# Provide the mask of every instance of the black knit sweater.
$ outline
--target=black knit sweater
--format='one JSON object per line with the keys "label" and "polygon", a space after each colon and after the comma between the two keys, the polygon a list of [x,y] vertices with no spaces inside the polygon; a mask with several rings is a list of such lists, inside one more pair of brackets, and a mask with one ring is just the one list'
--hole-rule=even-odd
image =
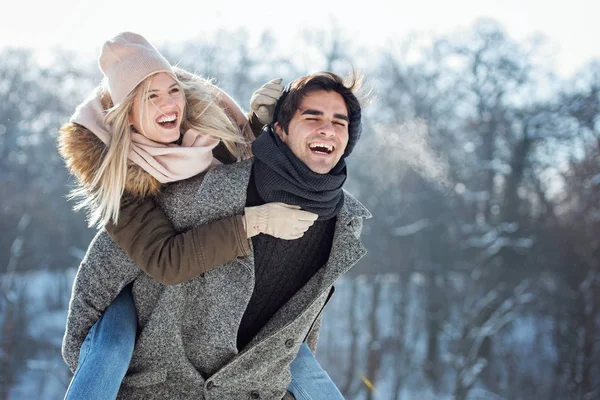
{"label": "black knit sweater", "polygon": [[[271,318],[328,260],[333,240],[336,217],[321,221],[316,221],[300,239],[292,240],[279,239],[269,235],[261,234],[257,235],[252,238],[255,262],[255,285],[253,293],[240,325],[237,343],[239,350],[243,349]],[[246,206],[257,206],[265,203],[258,194],[255,185],[253,173],[248,186]]]}

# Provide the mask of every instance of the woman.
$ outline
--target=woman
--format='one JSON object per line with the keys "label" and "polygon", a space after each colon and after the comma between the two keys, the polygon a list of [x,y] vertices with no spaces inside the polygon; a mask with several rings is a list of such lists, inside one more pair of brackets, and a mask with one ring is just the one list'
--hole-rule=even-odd
{"label": "woman", "polygon": [[[156,49],[140,35],[125,31],[105,43],[99,61],[105,80],[76,111],[69,123],[60,129],[59,148],[71,172],[77,177],[79,186],[74,195],[82,198],[77,207],[88,211],[90,225],[103,226],[119,222],[120,209],[155,195],[172,182],[191,178],[220,163],[234,162],[250,155],[248,143],[253,137],[246,119],[234,102],[206,80],[172,67]],[[130,363],[135,342],[138,319],[132,297],[132,282],[138,276],[130,269],[122,281],[128,285],[110,289],[114,292],[112,304],[94,304],[95,314],[85,316],[86,323],[95,320],[83,341],[77,358],[62,351],[74,374],[65,398],[115,398]],[[248,237],[258,233],[272,234],[284,239],[299,238],[314,220],[316,215],[279,203],[272,203],[257,207],[247,207],[242,214],[208,223],[182,235],[165,238],[157,225],[152,233],[160,234],[172,257],[185,247],[194,249],[194,262],[185,264],[194,271],[186,271],[187,279],[240,256],[247,256],[250,252]],[[173,284],[181,274],[179,262],[159,267],[161,280]],[[85,332],[87,328],[68,324],[66,329]],[[106,273],[110,273],[110,255],[106,255]],[[79,306],[72,299],[69,315]],[[89,290],[94,291],[95,282],[88,281]],[[148,275],[156,276],[156,270],[149,270]],[[98,271],[98,280],[102,280],[102,271]],[[105,235],[100,232],[95,241]]]}

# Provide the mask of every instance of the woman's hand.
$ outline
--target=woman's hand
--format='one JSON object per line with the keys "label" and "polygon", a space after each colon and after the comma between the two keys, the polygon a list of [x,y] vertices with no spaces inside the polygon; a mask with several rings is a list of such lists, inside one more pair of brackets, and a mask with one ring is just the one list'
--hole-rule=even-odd
{"label": "woman's hand", "polygon": [[281,96],[284,88],[281,84],[283,78],[275,78],[262,86],[252,94],[250,101],[250,107],[261,123],[265,125],[272,122],[276,102]]}
{"label": "woman's hand", "polygon": [[299,206],[294,206],[283,203],[268,203],[260,206],[246,207],[243,221],[244,221],[247,237],[250,238],[260,233],[267,234],[281,239],[290,240],[296,239],[302,237],[303,235],[319,216],[313,213],[301,210]]}

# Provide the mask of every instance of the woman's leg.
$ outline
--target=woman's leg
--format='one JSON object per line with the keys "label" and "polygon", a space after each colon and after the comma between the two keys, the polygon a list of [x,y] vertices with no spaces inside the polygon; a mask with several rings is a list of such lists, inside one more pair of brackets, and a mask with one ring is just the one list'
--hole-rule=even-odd
{"label": "woman's leg", "polygon": [[82,345],[77,367],[65,396],[65,400],[78,400],[115,399],[127,370],[132,356],[136,337],[137,323],[137,315],[131,291],[131,285],[127,285],[91,329]]}
{"label": "woman's leg", "polygon": [[320,365],[306,343],[303,343],[295,359],[291,364],[291,369],[292,381],[287,390],[294,394],[296,400],[343,400],[343,396],[327,373]]}

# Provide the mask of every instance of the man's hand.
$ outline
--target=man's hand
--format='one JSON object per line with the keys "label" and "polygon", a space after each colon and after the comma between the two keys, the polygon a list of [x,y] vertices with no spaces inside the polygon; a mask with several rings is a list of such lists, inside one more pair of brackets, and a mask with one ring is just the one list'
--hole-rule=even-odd
{"label": "man's hand", "polygon": [[314,221],[318,218],[317,214],[301,210],[299,206],[294,206],[283,203],[268,203],[260,206],[250,207],[245,207],[245,217],[244,219],[247,237],[250,238],[260,233],[264,233],[281,239],[290,240],[301,238],[308,228],[313,225]]}
{"label": "man's hand", "polygon": [[264,125],[271,123],[273,119],[273,114],[276,102],[282,96],[283,87],[281,84],[283,78],[275,78],[262,86],[252,94],[250,101],[250,107],[261,123],[266,124]]}

